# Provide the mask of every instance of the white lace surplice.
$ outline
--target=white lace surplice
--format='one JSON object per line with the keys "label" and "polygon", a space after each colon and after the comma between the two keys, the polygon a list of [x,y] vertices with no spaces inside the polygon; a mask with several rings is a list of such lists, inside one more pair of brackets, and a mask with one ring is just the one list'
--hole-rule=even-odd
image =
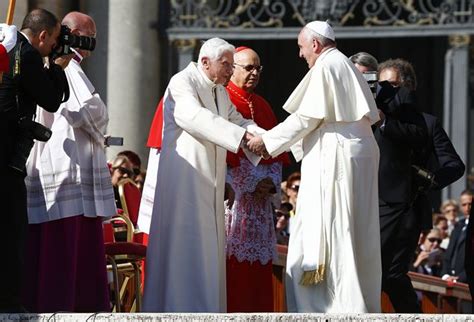
{"label": "white lace surplice", "polygon": [[[263,266],[271,260],[276,258],[276,239],[273,218],[273,214],[272,201],[279,200],[282,166],[280,162],[269,164],[260,164],[255,167],[248,160],[241,158],[239,167],[228,168],[227,181],[231,185],[235,192],[235,201],[231,210],[226,206],[226,233],[227,237],[226,250],[227,256],[235,256],[239,262],[247,261],[252,262],[259,261]],[[252,194],[257,186],[258,182],[267,177],[270,177],[275,185],[277,192],[278,198],[274,198],[270,197],[259,201],[255,200]]]}

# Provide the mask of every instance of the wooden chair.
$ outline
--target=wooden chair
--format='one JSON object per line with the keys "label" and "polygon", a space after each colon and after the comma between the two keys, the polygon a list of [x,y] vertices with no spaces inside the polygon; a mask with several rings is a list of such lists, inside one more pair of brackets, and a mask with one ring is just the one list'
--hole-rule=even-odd
{"label": "wooden chair", "polygon": [[[146,246],[142,244],[134,242],[134,228],[130,219],[125,214],[119,214],[104,222],[104,235],[106,259],[108,264],[107,269],[112,271],[114,291],[115,292],[114,301],[114,312],[122,312],[123,300],[129,281],[133,279],[134,285],[134,300],[130,311],[140,312],[141,308],[141,292],[142,286],[141,269],[142,263],[146,256]],[[115,241],[113,223],[120,222],[126,226],[127,232],[127,241],[123,242],[119,242]]]}

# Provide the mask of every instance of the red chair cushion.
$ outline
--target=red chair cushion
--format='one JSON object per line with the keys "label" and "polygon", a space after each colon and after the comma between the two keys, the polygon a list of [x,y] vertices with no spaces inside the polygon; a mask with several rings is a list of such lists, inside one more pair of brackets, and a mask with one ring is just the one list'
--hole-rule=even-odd
{"label": "red chair cushion", "polygon": [[146,246],[138,243],[124,242],[116,242],[114,243],[105,243],[105,253],[110,256],[125,255],[140,257],[145,257],[147,248]]}

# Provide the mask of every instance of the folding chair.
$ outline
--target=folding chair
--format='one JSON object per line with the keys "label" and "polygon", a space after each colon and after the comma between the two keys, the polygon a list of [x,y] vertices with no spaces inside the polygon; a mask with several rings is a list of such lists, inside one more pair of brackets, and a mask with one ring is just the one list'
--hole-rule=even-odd
{"label": "folding chair", "polygon": [[[122,312],[123,298],[129,281],[133,277],[135,293],[135,298],[134,303],[131,308],[131,311],[139,312],[141,309],[141,265],[146,256],[146,246],[139,243],[133,242],[134,236],[134,228],[130,219],[126,215],[119,214],[104,222],[104,235],[106,259],[108,264],[107,269],[112,271],[114,289],[115,295],[114,312]],[[121,222],[126,225],[127,233],[127,242],[116,242],[114,236],[114,228],[112,223]],[[124,275],[120,286],[119,274]]]}

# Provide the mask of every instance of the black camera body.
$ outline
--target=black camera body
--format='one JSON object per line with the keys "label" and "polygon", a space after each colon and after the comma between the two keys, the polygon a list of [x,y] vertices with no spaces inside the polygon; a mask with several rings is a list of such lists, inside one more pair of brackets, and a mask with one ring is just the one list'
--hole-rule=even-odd
{"label": "black camera body", "polygon": [[49,140],[53,132],[48,128],[26,117],[19,118],[18,124],[16,142],[9,161],[8,166],[21,172],[24,172],[26,163],[32,148],[34,144],[34,140],[45,142]]}
{"label": "black camera body", "polygon": [[53,52],[53,57],[55,58],[60,56],[67,55],[72,53],[71,48],[81,49],[85,50],[94,51],[96,44],[96,39],[93,37],[75,35],[71,33],[71,29],[65,25],[61,25],[61,29],[60,34],[58,38],[58,44],[56,48]]}
{"label": "black camera body", "polygon": [[375,71],[367,71],[369,72],[364,72],[363,75],[364,79],[366,80],[373,95],[375,99],[375,97],[377,93],[377,85],[378,81],[377,72]]}

